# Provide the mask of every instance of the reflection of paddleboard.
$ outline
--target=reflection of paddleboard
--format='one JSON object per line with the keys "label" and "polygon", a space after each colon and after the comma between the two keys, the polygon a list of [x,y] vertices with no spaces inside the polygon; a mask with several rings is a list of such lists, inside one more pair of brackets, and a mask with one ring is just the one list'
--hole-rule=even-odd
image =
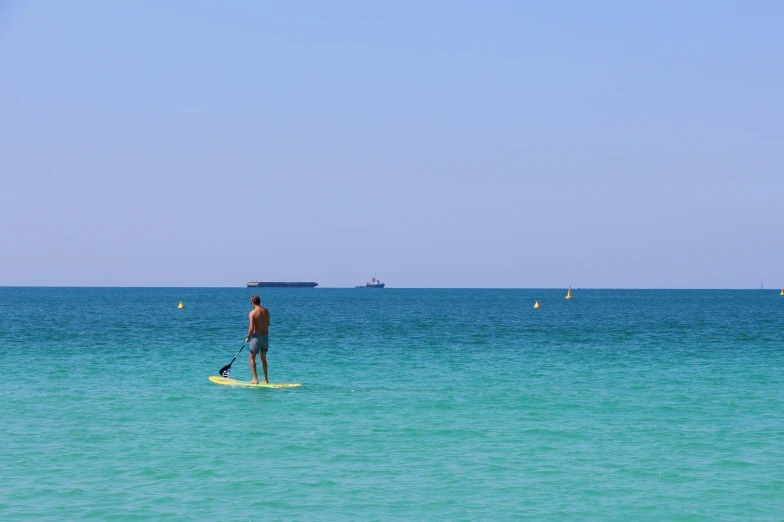
{"label": "reflection of paddleboard", "polygon": [[219,376],[210,376],[209,380],[214,383],[218,384],[242,387],[261,388],[287,388],[300,387],[302,384],[253,384],[248,382],[238,381],[234,379],[229,379]]}

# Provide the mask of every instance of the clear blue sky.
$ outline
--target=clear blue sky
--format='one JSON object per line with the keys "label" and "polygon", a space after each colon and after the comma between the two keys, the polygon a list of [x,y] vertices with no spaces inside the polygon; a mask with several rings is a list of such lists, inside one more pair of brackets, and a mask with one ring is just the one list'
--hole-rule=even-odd
{"label": "clear blue sky", "polygon": [[784,3],[775,1],[531,2],[279,2],[134,1],[0,2],[0,285],[237,286],[248,280],[316,280],[324,286],[346,286],[366,281],[375,273],[394,287],[733,287],[784,286]]}

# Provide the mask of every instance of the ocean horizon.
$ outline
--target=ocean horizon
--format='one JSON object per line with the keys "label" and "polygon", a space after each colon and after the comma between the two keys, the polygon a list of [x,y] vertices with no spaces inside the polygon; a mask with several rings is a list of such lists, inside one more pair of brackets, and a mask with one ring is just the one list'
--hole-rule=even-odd
{"label": "ocean horizon", "polygon": [[[475,287],[468,286],[454,287],[403,287],[387,286],[382,290],[561,290],[565,291],[569,288],[574,290],[631,291],[721,291],[727,290],[780,292],[779,287],[763,288],[745,288],[735,287],[715,288],[711,287],[689,288],[661,287],[573,287],[566,286],[562,287]],[[256,288],[241,286],[169,286],[121,285],[117,286],[107,285],[0,285],[0,288],[44,288],[57,289],[78,288],[110,289],[114,288],[123,289],[221,289]],[[320,284],[313,288],[298,288],[297,291],[305,291],[323,289],[350,289],[363,290],[354,286],[324,286]],[[262,290],[266,291],[291,290],[293,289],[269,287]]]}

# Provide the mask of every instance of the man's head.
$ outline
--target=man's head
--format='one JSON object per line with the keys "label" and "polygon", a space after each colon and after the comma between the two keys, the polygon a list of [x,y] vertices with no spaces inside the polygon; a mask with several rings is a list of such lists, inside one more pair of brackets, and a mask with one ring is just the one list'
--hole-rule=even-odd
{"label": "man's head", "polygon": [[258,295],[255,295],[251,297],[251,303],[256,306],[260,306],[261,303],[260,298]]}

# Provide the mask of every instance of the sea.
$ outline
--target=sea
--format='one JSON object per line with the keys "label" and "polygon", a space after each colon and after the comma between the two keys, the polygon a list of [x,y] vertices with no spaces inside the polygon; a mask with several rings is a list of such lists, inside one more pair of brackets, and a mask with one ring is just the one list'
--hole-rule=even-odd
{"label": "sea", "polygon": [[[383,289],[34,288],[0,287],[0,520],[241,520],[699,520],[784,521],[784,299],[777,290],[572,290],[573,300],[564,299],[567,290]],[[251,389],[216,385],[207,379],[231,361],[246,336],[250,296],[258,292],[271,314],[269,369],[271,382],[303,384],[294,389]],[[231,378],[250,380],[247,347],[234,362]]]}

